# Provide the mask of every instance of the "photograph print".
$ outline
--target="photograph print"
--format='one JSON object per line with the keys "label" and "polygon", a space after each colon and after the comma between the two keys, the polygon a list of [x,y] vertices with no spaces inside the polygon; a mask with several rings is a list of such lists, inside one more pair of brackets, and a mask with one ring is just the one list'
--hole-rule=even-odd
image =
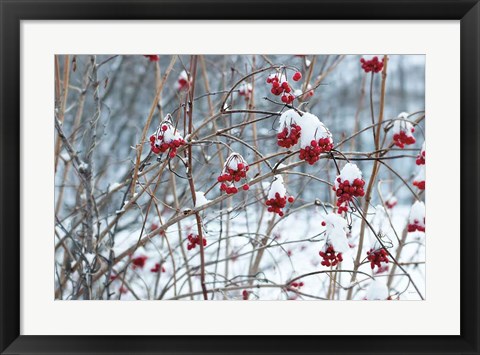
{"label": "photograph print", "polygon": [[54,266],[54,300],[305,301],[339,300],[368,301],[426,300],[426,274],[425,169],[426,165],[425,98],[425,56],[421,54],[228,54],[224,55],[120,54],[57,54],[55,58],[54,146],[55,192]]}

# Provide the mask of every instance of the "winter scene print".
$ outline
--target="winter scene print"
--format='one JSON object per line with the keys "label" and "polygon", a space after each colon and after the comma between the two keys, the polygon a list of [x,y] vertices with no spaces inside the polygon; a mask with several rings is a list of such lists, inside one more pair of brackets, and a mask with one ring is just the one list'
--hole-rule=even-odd
{"label": "winter scene print", "polygon": [[312,300],[401,301],[426,299],[426,263],[425,173],[426,165],[425,98],[425,56],[388,54],[270,55],[173,55],[151,54],[125,55],[69,55],[55,55],[55,128],[54,162],[55,166],[54,293],[55,300],[124,300],[307,301]]}

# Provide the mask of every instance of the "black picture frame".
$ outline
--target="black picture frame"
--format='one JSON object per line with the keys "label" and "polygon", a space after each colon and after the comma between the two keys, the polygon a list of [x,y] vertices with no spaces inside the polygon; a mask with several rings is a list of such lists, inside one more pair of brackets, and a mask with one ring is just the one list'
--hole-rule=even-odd
{"label": "black picture frame", "polygon": [[[477,0],[356,0],[302,0],[293,2],[289,0],[236,0],[232,1],[210,0],[168,0],[116,1],[0,0],[1,24],[0,57],[1,62],[0,111],[0,199],[1,203],[0,224],[0,318],[0,354],[224,354],[402,354],[479,354],[480,329],[479,324],[479,224],[478,211],[479,189],[479,158],[480,40],[480,5]],[[227,20],[250,19],[283,19],[428,20],[461,20],[461,264],[461,336],[280,336],[66,336],[20,336],[20,181],[21,177],[20,166],[21,153],[20,127],[20,21],[25,20],[81,20],[101,20],[184,19]],[[293,3],[297,10],[292,12]]]}

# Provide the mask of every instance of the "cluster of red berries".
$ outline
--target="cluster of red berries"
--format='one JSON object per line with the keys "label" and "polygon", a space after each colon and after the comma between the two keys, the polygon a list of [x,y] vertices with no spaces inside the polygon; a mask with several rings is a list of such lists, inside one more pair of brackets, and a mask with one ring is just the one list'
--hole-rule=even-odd
{"label": "cluster of red berries", "polygon": [[154,62],[159,60],[160,56],[159,58],[159,55],[144,55],[144,57],[148,58],[150,62]]}
{"label": "cluster of red berries", "polygon": [[302,91],[301,89],[298,89],[294,91],[294,94],[299,101],[302,102],[308,99],[313,96],[314,96],[314,91],[311,84],[308,84],[306,88],[305,88],[303,92]]}
{"label": "cluster of red berries", "polygon": [[398,202],[396,198],[394,197],[393,197],[389,198],[389,199],[385,201],[385,204],[388,209],[391,209],[396,206]]}
{"label": "cluster of red berries", "polygon": [[372,271],[376,265],[379,268],[381,268],[381,263],[389,263],[387,250],[383,249],[384,248],[374,250],[372,247],[367,253],[367,258],[370,263],[370,264]]}
{"label": "cluster of red berries", "polygon": [[295,288],[299,288],[304,286],[304,282],[293,282],[289,284],[291,285],[290,286]]}
{"label": "cluster of red berries", "polygon": [[272,75],[267,78],[266,82],[272,85],[271,92],[273,94],[277,96],[282,95],[280,100],[286,104],[290,104],[294,101],[295,97],[292,93],[292,89],[288,82],[289,81],[284,81],[280,82],[278,75]]}
{"label": "cluster of red berries", "polygon": [[132,268],[134,269],[138,268],[142,268],[145,266],[146,260],[149,258],[146,256],[139,256],[135,258],[134,257],[131,261],[132,263]]}
{"label": "cluster of red berries", "polygon": [[338,263],[343,261],[343,258],[342,253],[337,253],[334,248],[333,246],[329,245],[326,249],[325,251],[320,251],[319,254],[323,259],[321,263],[321,265],[329,267],[332,266],[336,266]]}
{"label": "cluster of red berries", "polygon": [[425,157],[425,152],[423,149],[419,154],[416,159],[416,164],[419,165],[425,165],[426,162]]}
{"label": "cluster of red berries", "polygon": [[161,272],[159,271],[163,272],[166,272],[166,270],[164,266],[162,265],[159,264],[161,263],[156,263],[154,267],[150,269],[151,272],[156,273]]}
{"label": "cluster of red berries", "polygon": [[308,162],[311,166],[320,159],[320,154],[324,152],[330,152],[333,148],[333,141],[329,136],[324,138],[320,138],[318,141],[314,140],[311,141],[310,146],[305,146],[307,147],[301,149],[299,154],[299,158]]}
{"label": "cluster of red berries", "polygon": [[[127,288],[123,286],[121,286],[118,290],[120,294],[125,294],[129,292]],[[112,282],[118,279],[120,275],[121,274],[112,274],[114,275],[110,275],[110,281]]]}
{"label": "cluster of red berries", "polygon": [[[118,289],[119,291],[119,293],[124,294],[128,293],[128,289],[126,287],[122,286]],[[112,282],[118,279],[120,275],[118,274],[113,274],[115,275],[110,275],[110,281]]]}
{"label": "cluster of red berries", "polygon": [[243,290],[242,293],[242,299],[244,300],[248,300],[249,296],[249,292],[247,290]]}
{"label": "cluster of red berries", "polygon": [[[200,238],[198,235],[190,234],[187,237],[187,238],[189,242],[187,245],[187,250],[191,250],[195,248],[198,244],[200,247]],[[207,245],[207,241],[206,238],[203,238],[203,245],[204,247]]]}
{"label": "cluster of red berries", "polygon": [[268,212],[276,213],[281,217],[285,216],[282,210],[284,208],[285,208],[287,201],[292,204],[294,201],[294,197],[292,196],[286,197],[288,196],[282,196],[277,191],[274,198],[271,198],[267,199],[266,204],[268,207]]}
{"label": "cluster of red berries", "polygon": [[348,205],[351,200],[355,197],[363,197],[365,193],[363,188],[365,184],[365,180],[358,178],[354,179],[353,183],[350,184],[349,180],[342,181],[341,177],[337,177],[338,187],[333,186],[333,190],[336,191],[338,211],[339,214],[343,213],[348,211]]}
{"label": "cluster of red berries", "polygon": [[[407,135],[405,131],[404,132],[403,130],[398,133],[394,134],[393,138],[394,142],[395,145],[403,149],[406,145],[410,145],[415,143],[416,141],[414,137],[410,135]],[[411,130],[412,134],[415,130],[412,126]]]}
{"label": "cluster of red berries", "polygon": [[[228,194],[234,194],[238,192],[238,188],[233,183],[238,182],[242,179],[246,179],[246,175],[249,169],[248,164],[240,162],[238,162],[235,170],[228,166],[228,160],[224,168],[222,174],[216,180],[221,183],[220,188],[221,191],[224,191]],[[240,155],[235,156],[229,159],[237,159],[237,161],[243,161],[243,159]],[[246,191],[249,190],[249,186],[246,182],[241,188]]]}
{"label": "cluster of red berries", "polygon": [[307,89],[303,96],[303,98],[310,97],[314,96],[314,90],[312,88],[311,84],[308,84],[307,87]]}
{"label": "cluster of red berries", "polygon": [[301,135],[301,128],[298,124],[293,123],[288,127],[283,127],[285,128],[281,132],[277,134],[277,144],[281,147],[287,148],[287,149],[293,146],[298,143],[298,141]]}
{"label": "cluster of red berries", "polygon": [[413,181],[413,185],[417,187],[417,188],[421,190],[425,190],[425,180],[421,180],[423,181]]}
{"label": "cluster of red berries", "polygon": [[249,100],[251,97],[251,96],[253,89],[252,90],[252,85],[248,83],[243,83],[240,87],[238,92],[240,96],[244,96],[245,98],[245,100]]}
{"label": "cluster of red berries", "polygon": [[177,89],[178,91],[187,90],[189,89],[191,84],[191,80],[189,80],[188,75],[186,71],[182,71],[179,76],[177,80]]}
{"label": "cluster of red berries", "polygon": [[425,232],[425,226],[420,225],[418,220],[416,219],[415,218],[414,223],[409,223],[407,229],[408,227],[408,232],[413,232],[418,231]]}
{"label": "cluster of red berries", "polygon": [[185,141],[181,138],[172,139],[169,143],[165,142],[164,139],[165,132],[169,129],[174,130],[174,128],[170,127],[166,124],[162,124],[160,129],[154,134],[150,136],[150,143],[152,152],[156,154],[160,154],[165,152],[170,149],[169,156],[170,158],[174,158],[176,155],[177,149],[181,146],[185,144]]}
{"label": "cluster of red berries", "polygon": [[383,69],[384,63],[384,58],[380,61],[376,55],[375,57],[374,57],[370,60],[366,60],[363,58],[360,59],[362,69],[367,73],[370,72],[378,73],[379,72]]}
{"label": "cluster of red berries", "polygon": [[[220,187],[221,190],[226,192],[228,194],[234,194],[238,193],[239,190],[238,189],[236,186],[228,186],[227,184],[223,183],[222,183]],[[249,188],[248,184],[244,184],[243,186],[244,190],[248,190]]]}

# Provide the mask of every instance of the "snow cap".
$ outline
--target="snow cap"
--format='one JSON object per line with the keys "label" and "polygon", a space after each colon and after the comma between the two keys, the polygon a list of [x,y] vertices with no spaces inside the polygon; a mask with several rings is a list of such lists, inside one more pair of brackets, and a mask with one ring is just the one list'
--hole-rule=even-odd
{"label": "snow cap", "polygon": [[336,252],[344,253],[350,250],[347,237],[348,225],[346,220],[336,213],[330,213],[325,216],[326,228],[326,235],[327,239],[326,242],[333,246]]}
{"label": "snow cap", "polygon": [[270,185],[270,189],[268,195],[268,199],[275,198],[276,193],[278,192],[281,198],[286,196],[286,189],[284,185],[283,178],[281,175],[275,175],[274,180]]}
{"label": "snow cap", "polygon": [[210,202],[210,200],[209,200],[205,197],[205,193],[201,191],[196,191],[195,194],[196,199],[195,208],[202,206]]}
{"label": "snow cap", "polygon": [[293,109],[289,109],[281,114],[279,121],[278,133],[281,133],[286,126],[289,130],[289,128],[291,124],[297,124],[298,120],[300,119],[300,115],[294,110]]}
{"label": "snow cap", "polygon": [[425,206],[424,202],[420,201],[416,201],[412,206],[410,211],[409,220],[409,224],[414,224],[418,225],[422,227],[425,227]]}
{"label": "snow cap", "polygon": [[296,123],[301,127],[301,133],[300,142],[301,148],[306,148],[304,147],[310,146],[312,140],[317,140],[317,141],[321,138],[332,138],[332,134],[319,119],[318,117],[310,113],[304,112],[302,116],[298,118]]}
{"label": "snow cap", "polygon": [[[337,178],[340,177],[342,181],[348,180],[350,184],[351,183],[356,179],[362,179],[362,173],[355,163],[347,163],[341,170],[340,175],[337,176]],[[338,182],[336,178],[335,181],[335,187],[338,188]]]}

